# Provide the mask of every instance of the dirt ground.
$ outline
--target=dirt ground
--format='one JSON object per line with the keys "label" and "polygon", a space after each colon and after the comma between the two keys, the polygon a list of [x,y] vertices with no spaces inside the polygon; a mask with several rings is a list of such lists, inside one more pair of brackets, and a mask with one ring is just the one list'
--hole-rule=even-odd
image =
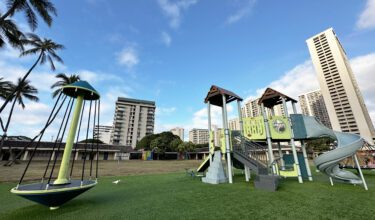
{"label": "dirt ground", "polygon": [[[186,160],[154,161],[131,160],[129,161],[99,161],[99,171],[98,169],[99,176],[118,176],[135,175],[155,173],[160,173],[183,172],[189,169],[196,169],[202,161],[198,160]],[[0,163],[0,182],[15,182],[19,180],[26,166],[26,162],[21,162],[20,164],[16,164],[11,167],[7,167],[3,166],[3,163]],[[46,170],[47,161],[34,161],[30,166],[25,177],[25,181],[32,180],[40,180]],[[80,177],[82,173],[82,161],[76,161],[73,171],[73,177]],[[90,176],[90,162],[88,161],[85,166],[85,176]],[[54,170],[52,179],[57,176],[59,168],[59,161],[58,160]],[[48,169],[46,177],[48,178],[51,171],[52,163],[49,169]],[[95,176],[95,161],[93,164],[93,171],[92,175]]]}

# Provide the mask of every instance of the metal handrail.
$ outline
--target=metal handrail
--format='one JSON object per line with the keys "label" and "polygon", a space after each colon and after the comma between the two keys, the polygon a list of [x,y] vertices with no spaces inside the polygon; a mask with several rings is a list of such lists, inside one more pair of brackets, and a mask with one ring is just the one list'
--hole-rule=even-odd
{"label": "metal handrail", "polygon": [[239,153],[243,154],[243,155],[252,159],[256,161],[262,165],[266,167],[268,167],[268,162],[267,157],[264,157],[267,152],[267,147],[251,141],[241,136],[237,136],[232,139],[236,141],[236,143],[233,143],[233,149]]}

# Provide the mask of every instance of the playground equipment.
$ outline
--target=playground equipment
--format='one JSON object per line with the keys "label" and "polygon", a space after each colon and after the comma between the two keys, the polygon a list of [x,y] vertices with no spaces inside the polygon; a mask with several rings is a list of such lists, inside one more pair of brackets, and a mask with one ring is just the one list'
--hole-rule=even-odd
{"label": "playground equipment", "polygon": [[221,151],[219,150],[214,152],[214,155],[212,159],[212,162],[207,172],[205,177],[202,177],[202,182],[214,184],[222,183],[226,183],[227,181],[227,179],[224,172],[224,168],[221,161]]}
{"label": "playground equipment", "polygon": [[[15,194],[40,204],[48,206],[51,210],[56,209],[63,204],[93,187],[97,184],[98,170],[98,142],[94,143],[84,143],[83,160],[82,170],[80,179],[72,179],[73,170],[75,161],[78,156],[78,150],[77,148],[86,102],[89,102],[89,107],[87,120],[86,139],[90,138],[97,139],[94,135],[94,130],[96,123],[99,124],[100,106],[100,95],[90,84],[85,81],[79,81],[63,87],[58,97],[44,128],[41,131],[25,148],[34,147],[29,160],[17,186],[10,190]],[[40,182],[28,184],[23,184],[24,178],[32,161],[36,151],[46,130],[52,123],[59,113],[68,97],[69,98],[53,148]],[[74,104],[75,105],[70,124],[70,128],[66,138],[66,142],[57,178],[55,179],[54,174],[55,168],[60,151],[63,139]],[[89,178],[85,180],[86,156],[90,156]],[[93,167],[93,161],[96,154],[96,171],[94,180]],[[91,115],[93,111],[94,117],[92,128],[91,125]],[[70,160],[74,144],[73,160]],[[90,127],[93,135],[89,137]],[[76,133],[77,137],[74,145]],[[93,151],[96,147],[96,152]]]}
{"label": "playground equipment", "polygon": [[[204,102],[208,104],[208,125],[210,137],[209,148],[210,146],[210,153],[209,160],[205,160],[200,166],[197,171],[202,172],[212,164],[212,156],[214,147],[213,135],[211,129],[210,104],[222,107],[224,132],[221,149],[223,153],[226,153],[227,173],[229,183],[233,183],[232,176],[232,159],[234,164],[242,164],[245,174],[246,181],[249,181],[250,175],[250,170],[256,172],[255,187],[273,191],[277,189],[279,177],[294,177],[298,179],[299,183],[303,183],[303,176],[310,181],[312,181],[312,176],[307,157],[305,140],[317,139],[325,137],[329,137],[337,141],[337,148],[320,156],[314,160],[316,167],[329,176],[332,184],[334,180],[355,184],[362,184],[367,191],[367,186],[356,157],[355,153],[365,142],[362,138],[357,135],[344,133],[333,131],[327,128],[319,122],[314,117],[297,114],[295,103],[298,101],[268,87],[258,102],[261,109],[262,116],[247,118],[242,118],[241,109],[241,103],[242,99],[234,93],[216,86],[212,86]],[[229,131],[227,121],[226,104],[237,100],[240,128],[239,132]],[[339,169],[339,161],[352,156],[355,160],[360,174],[360,178],[348,171]],[[292,162],[288,168],[285,161],[289,155],[283,155],[280,142],[288,142],[292,152]],[[274,107],[277,105],[282,105],[284,114],[281,116],[275,116]],[[298,157],[295,141],[301,142],[302,157]],[[288,111],[287,102],[291,102],[293,114],[289,115]],[[274,157],[274,151],[277,151],[278,157]],[[273,143],[277,144],[276,150]]]}

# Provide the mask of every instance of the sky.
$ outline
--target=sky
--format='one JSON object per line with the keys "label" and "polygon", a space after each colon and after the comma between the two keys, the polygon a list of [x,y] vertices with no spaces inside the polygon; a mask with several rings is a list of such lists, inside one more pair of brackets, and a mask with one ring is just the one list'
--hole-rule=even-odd
{"label": "sky", "polygon": [[[39,89],[40,103],[27,102],[24,110],[18,107],[11,123],[8,135],[20,135],[33,136],[42,128],[54,103],[50,87],[56,81],[55,74],[62,72],[68,74],[79,74],[83,80],[87,80],[101,95],[101,123],[112,126],[117,96],[155,101],[157,108],[156,113],[155,132],[165,131],[177,126],[185,128],[185,140],[191,128],[207,128],[207,113],[204,99],[211,85],[215,85],[231,90],[246,100],[260,96],[266,87],[271,87],[297,99],[300,94],[320,88],[312,65],[306,43],[306,39],[328,28],[333,27],[349,57],[354,73],[373,121],[375,121],[375,0],[330,0],[299,1],[293,0],[278,1],[254,0],[133,0],[122,1],[96,0],[66,1],[53,1],[58,11],[51,28],[40,22],[36,33],[42,37],[49,38],[67,47],[57,53],[64,59],[64,64],[58,64],[55,72],[51,71],[47,65],[37,67],[30,76],[31,84]],[[2,48],[0,52],[0,75],[8,80],[14,81],[25,73],[37,57],[31,56],[20,58],[19,51],[9,48]],[[221,125],[221,109],[212,109],[213,124]],[[13,17],[22,30],[29,31],[21,13]],[[53,125],[43,139],[50,139],[56,132],[57,125]],[[237,117],[236,106],[229,105],[229,118]],[[0,0],[0,12],[5,10],[4,1]]]}

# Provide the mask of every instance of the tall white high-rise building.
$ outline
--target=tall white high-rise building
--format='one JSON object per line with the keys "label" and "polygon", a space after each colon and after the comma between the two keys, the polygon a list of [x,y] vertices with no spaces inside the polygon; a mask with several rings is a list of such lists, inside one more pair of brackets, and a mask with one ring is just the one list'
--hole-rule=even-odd
{"label": "tall white high-rise building", "polygon": [[96,125],[94,131],[94,138],[96,138],[100,140],[101,141],[106,144],[110,144],[111,135],[113,130],[112,128],[113,128],[112,126]]}
{"label": "tall white high-rise building", "polygon": [[117,101],[115,110],[113,130],[111,138],[111,143],[129,146],[135,149],[137,141],[141,140],[144,136],[148,135],[153,134],[154,130],[155,106],[155,102],[142,100],[132,99],[119,97]]}
{"label": "tall white high-rise building", "polygon": [[209,136],[208,129],[197,129],[195,128],[189,131],[189,141],[190,141],[195,144],[205,144],[209,142]]}
{"label": "tall white high-rise building", "polygon": [[323,97],[320,90],[316,90],[316,91],[309,92],[301,95],[299,95],[299,101],[302,111],[303,114],[311,116],[314,116],[328,128],[332,128],[329,118],[329,117]]}
{"label": "tall white high-rise building", "polygon": [[182,141],[184,141],[184,129],[179,127],[177,127],[170,130],[170,131],[175,135],[179,136]]}
{"label": "tall white high-rise building", "polygon": [[375,133],[373,125],[359,88],[349,63],[349,61],[344,50],[333,29],[330,28],[306,40],[313,63],[317,73],[320,86],[332,126],[334,130],[359,134],[369,142],[372,144],[375,138]]}

